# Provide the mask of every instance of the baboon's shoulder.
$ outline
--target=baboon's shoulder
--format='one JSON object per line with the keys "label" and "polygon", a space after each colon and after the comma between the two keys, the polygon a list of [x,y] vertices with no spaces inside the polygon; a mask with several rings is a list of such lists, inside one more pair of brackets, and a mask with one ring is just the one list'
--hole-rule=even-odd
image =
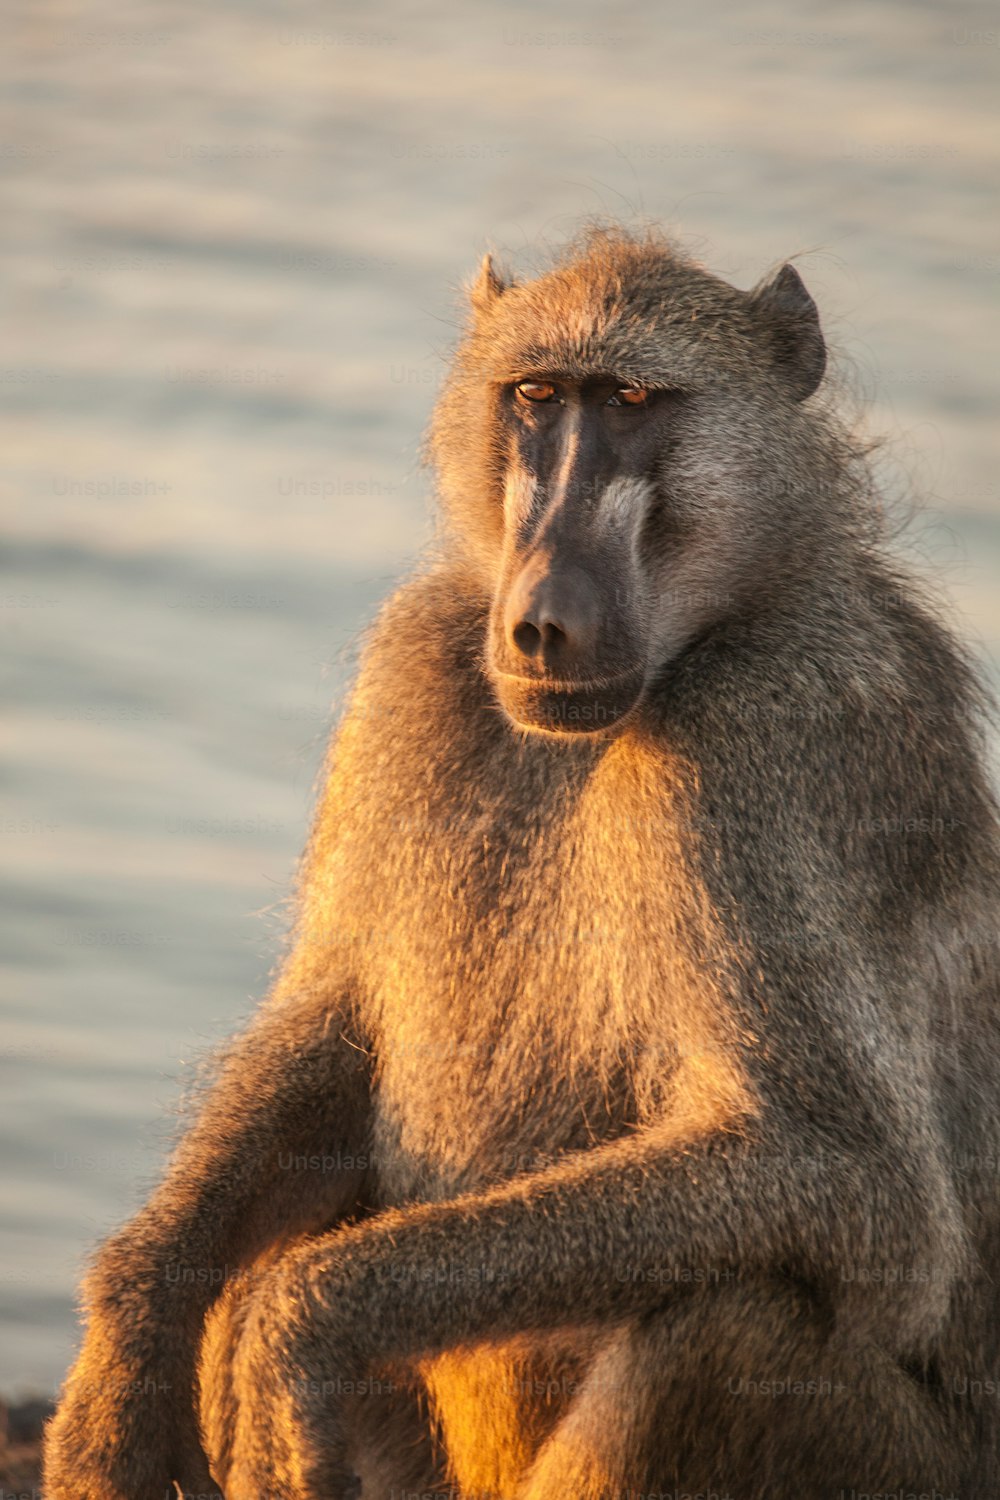
{"label": "baboon's shoulder", "polygon": [[456,745],[469,752],[473,740],[482,733],[495,732],[500,718],[481,668],[482,640],[488,605],[478,599],[458,570],[432,566],[404,581],[387,600],[364,638],[357,675],[343,717],[331,740],[330,762],[366,763],[370,772],[379,764],[388,785],[394,784],[402,762],[415,756],[429,766]]}

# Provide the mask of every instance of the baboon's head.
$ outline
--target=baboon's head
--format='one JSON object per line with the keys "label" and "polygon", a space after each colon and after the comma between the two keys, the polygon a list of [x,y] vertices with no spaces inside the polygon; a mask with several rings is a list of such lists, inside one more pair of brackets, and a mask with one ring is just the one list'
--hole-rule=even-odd
{"label": "baboon's head", "polygon": [[791,504],[809,465],[810,424],[800,408],[822,379],[826,356],[816,310],[796,271],[787,265],[752,292],[740,292],[685,259],[661,240],[600,231],[545,275],[518,285],[501,278],[487,257],[472,292],[472,324],[436,413],[431,445],[448,511],[491,601],[484,660],[501,705],[521,728],[561,734],[615,730],[637,706],[653,675],[699,637],[774,583],[802,522]]}

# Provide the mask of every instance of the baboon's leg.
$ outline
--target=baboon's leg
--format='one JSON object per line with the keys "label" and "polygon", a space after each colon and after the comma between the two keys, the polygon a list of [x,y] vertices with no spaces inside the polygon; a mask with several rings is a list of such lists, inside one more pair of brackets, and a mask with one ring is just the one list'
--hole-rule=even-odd
{"label": "baboon's leg", "polygon": [[925,1390],[874,1346],[845,1347],[824,1324],[805,1294],[792,1286],[776,1284],[716,1286],[682,1297],[648,1319],[613,1333],[594,1362],[578,1400],[544,1446],[519,1492],[522,1500],[622,1500],[630,1495],[715,1493],[738,1500],[843,1500],[853,1492],[957,1495],[963,1467],[958,1440]]}
{"label": "baboon's leg", "polygon": [[[371,1172],[368,1156],[371,1112],[370,1057],[355,1037],[351,993],[324,985],[270,1002],[245,1033],[225,1050],[196,1120],[177,1148],[165,1180],[135,1217],[105,1243],[86,1281],[88,1333],[45,1438],[45,1493],[63,1500],[159,1500],[178,1482],[191,1494],[207,1494],[210,1474],[194,1420],[195,1372],[206,1316],[233,1270],[240,1276],[280,1237],[322,1230],[360,1211]],[[147,1392],[156,1391],[155,1411]]]}
{"label": "baboon's leg", "polygon": [[[350,1435],[347,1447],[350,1486],[330,1500],[398,1500],[401,1495],[453,1495],[444,1477],[443,1453],[434,1439],[428,1399],[414,1371],[384,1370],[330,1393],[332,1403]],[[223,1486],[236,1463],[247,1455],[237,1452],[237,1399],[232,1361],[243,1333],[254,1290],[278,1252],[253,1266],[247,1276],[229,1284],[208,1317],[200,1358],[200,1413],[204,1442],[214,1478]],[[263,1391],[252,1434],[257,1459],[278,1478],[288,1460],[282,1411],[266,1410]]]}

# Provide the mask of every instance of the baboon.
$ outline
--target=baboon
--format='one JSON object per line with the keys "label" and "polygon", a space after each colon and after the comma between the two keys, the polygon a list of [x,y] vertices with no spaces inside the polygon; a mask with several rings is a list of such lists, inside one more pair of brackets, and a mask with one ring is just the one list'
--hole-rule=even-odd
{"label": "baboon", "polygon": [[422,1495],[539,1500],[714,1494],[738,1500],[820,1500],[896,1492],[997,1500],[1000,1351],[1000,1023],[997,1000],[998,828],[982,743],[987,701],[960,646],[892,560],[865,451],[830,399],[816,306],[790,264],[747,293],[709,274],[660,233],[589,229],[534,278],[517,281],[485,260],[429,437],[443,517],[431,554],[385,605],[368,638],[348,709],[332,742],[287,959],[256,1021],[226,1051],[162,1187],[101,1250],[85,1287],[89,1328],[47,1439],[48,1500],[158,1500],[169,1493],[291,1500]]}

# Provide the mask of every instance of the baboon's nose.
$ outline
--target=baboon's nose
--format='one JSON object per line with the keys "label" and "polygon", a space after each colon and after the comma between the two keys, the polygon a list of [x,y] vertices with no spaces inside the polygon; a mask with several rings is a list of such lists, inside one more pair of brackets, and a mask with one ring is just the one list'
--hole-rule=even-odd
{"label": "baboon's nose", "polygon": [[582,571],[566,569],[556,574],[545,563],[529,562],[515,581],[508,598],[505,613],[505,625],[508,644],[515,658],[527,659],[548,671],[578,672],[587,669],[595,654],[599,624],[598,602],[593,588]]}
{"label": "baboon's nose", "polygon": [[565,640],[566,632],[560,623],[543,616],[538,623],[530,619],[523,619],[514,626],[512,633],[513,641],[519,651],[526,657],[537,657],[545,647],[550,654],[559,649],[560,639]]}

